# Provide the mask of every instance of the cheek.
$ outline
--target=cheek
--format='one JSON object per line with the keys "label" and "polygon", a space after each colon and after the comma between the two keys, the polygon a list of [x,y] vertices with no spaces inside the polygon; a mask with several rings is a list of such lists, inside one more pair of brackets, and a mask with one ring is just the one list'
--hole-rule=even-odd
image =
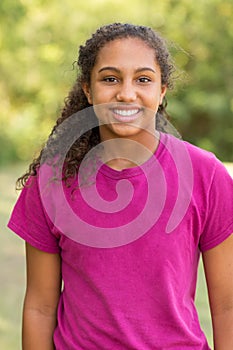
{"label": "cheek", "polygon": [[108,90],[102,89],[98,89],[93,96],[93,104],[102,104],[111,103],[114,97],[114,95],[111,90],[112,89],[106,89]]}
{"label": "cheek", "polygon": [[158,92],[157,90],[156,92],[154,92],[150,94],[148,94],[145,98],[145,103],[147,100],[147,105],[151,107],[151,109],[154,109],[158,107],[161,102],[160,103],[161,97],[161,96]]}
{"label": "cheek", "polygon": [[108,105],[107,105],[103,102],[102,104],[101,101],[95,101],[93,105],[93,108],[96,116],[99,121],[105,123],[108,121],[109,113]]}

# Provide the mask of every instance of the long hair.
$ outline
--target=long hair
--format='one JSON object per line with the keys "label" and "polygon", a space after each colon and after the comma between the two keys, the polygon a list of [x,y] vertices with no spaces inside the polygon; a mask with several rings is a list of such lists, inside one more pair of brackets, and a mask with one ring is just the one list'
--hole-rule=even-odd
{"label": "long hair", "polygon": [[[42,154],[48,154],[47,158],[59,159],[61,148],[59,141],[60,137],[64,137],[64,142],[69,141],[69,130],[67,130],[67,123],[62,123],[67,119],[76,113],[85,109],[90,106],[82,88],[82,84],[90,84],[91,73],[96,61],[99,51],[107,43],[114,40],[124,38],[136,38],[140,39],[153,49],[155,54],[155,59],[160,68],[161,74],[161,84],[166,86],[172,89],[172,74],[175,70],[173,62],[171,58],[164,39],[152,29],[148,27],[129,24],[115,23],[101,27],[86,41],[85,45],[80,45],[77,63],[77,78],[65,101],[61,114],[51,132],[45,145],[42,149],[38,157],[32,161],[27,172],[17,180],[17,189],[23,188],[30,176],[35,176],[42,161]],[[87,153],[100,142],[99,128],[95,127],[82,133],[82,130],[87,130],[86,125],[87,121],[85,113],[79,113],[77,121],[81,136],[72,144],[65,156],[65,163],[63,176],[63,180],[67,182],[77,174],[79,166]],[[156,119],[156,129],[165,132],[172,133],[170,125],[167,121],[168,115],[166,111],[167,103],[165,97],[158,109]],[[88,118],[93,119],[98,124],[94,113],[89,113]]]}

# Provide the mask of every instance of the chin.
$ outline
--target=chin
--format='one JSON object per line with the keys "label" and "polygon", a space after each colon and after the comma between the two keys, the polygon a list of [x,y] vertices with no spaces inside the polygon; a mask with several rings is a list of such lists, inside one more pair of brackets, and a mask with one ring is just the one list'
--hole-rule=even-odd
{"label": "chin", "polygon": [[139,133],[143,131],[140,127],[133,126],[123,124],[125,125],[120,126],[120,125],[116,127],[113,126],[111,129],[113,133],[119,137],[130,137],[138,135]]}

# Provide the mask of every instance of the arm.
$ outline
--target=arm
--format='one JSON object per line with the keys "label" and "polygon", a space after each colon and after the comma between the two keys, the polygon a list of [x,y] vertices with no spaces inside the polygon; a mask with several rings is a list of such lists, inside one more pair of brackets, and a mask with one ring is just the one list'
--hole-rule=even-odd
{"label": "arm", "polygon": [[203,259],[207,284],[209,297],[213,328],[214,344],[214,350],[233,350],[233,234],[219,245],[203,253]]}
{"label": "arm", "polygon": [[61,288],[60,257],[58,254],[51,254],[43,252],[26,243],[27,278],[27,284],[23,310],[23,350],[42,350],[54,350],[53,339],[53,334],[56,324],[56,320],[57,306],[59,299]]}

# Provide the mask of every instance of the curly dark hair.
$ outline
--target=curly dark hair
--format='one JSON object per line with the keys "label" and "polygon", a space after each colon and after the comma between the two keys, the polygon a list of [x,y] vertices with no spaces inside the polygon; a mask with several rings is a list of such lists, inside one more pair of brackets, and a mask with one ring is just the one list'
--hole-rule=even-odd
{"label": "curly dark hair", "polygon": [[[99,28],[86,42],[85,45],[80,45],[78,59],[75,63],[77,66],[77,77],[75,82],[65,101],[61,114],[53,128],[46,144],[42,149],[38,157],[30,164],[27,172],[17,180],[17,189],[22,189],[30,176],[35,176],[42,161],[42,156],[49,150],[47,158],[59,159],[62,145],[59,143],[59,139],[62,135],[64,142],[69,139],[69,128],[64,121],[76,113],[85,109],[90,106],[82,88],[82,84],[90,84],[91,73],[96,61],[100,49],[107,43],[114,40],[124,38],[139,38],[154,50],[156,61],[160,67],[161,73],[161,83],[172,89],[172,74],[175,70],[174,65],[170,56],[165,40],[161,38],[159,34],[149,27],[129,24],[125,23],[113,23]],[[66,182],[77,174],[79,166],[81,162],[90,149],[100,143],[99,128],[95,127],[85,132],[81,133],[77,140],[72,145],[65,156],[65,162],[63,180]],[[156,122],[156,128],[161,131],[166,132],[170,132],[166,122],[168,115],[166,111],[167,102],[165,98],[163,102],[158,108]],[[85,113],[79,113],[78,118],[78,127],[80,131],[86,130],[87,119]],[[95,120],[96,118],[95,113],[89,113],[87,118]],[[60,124],[64,123],[64,127]]]}

